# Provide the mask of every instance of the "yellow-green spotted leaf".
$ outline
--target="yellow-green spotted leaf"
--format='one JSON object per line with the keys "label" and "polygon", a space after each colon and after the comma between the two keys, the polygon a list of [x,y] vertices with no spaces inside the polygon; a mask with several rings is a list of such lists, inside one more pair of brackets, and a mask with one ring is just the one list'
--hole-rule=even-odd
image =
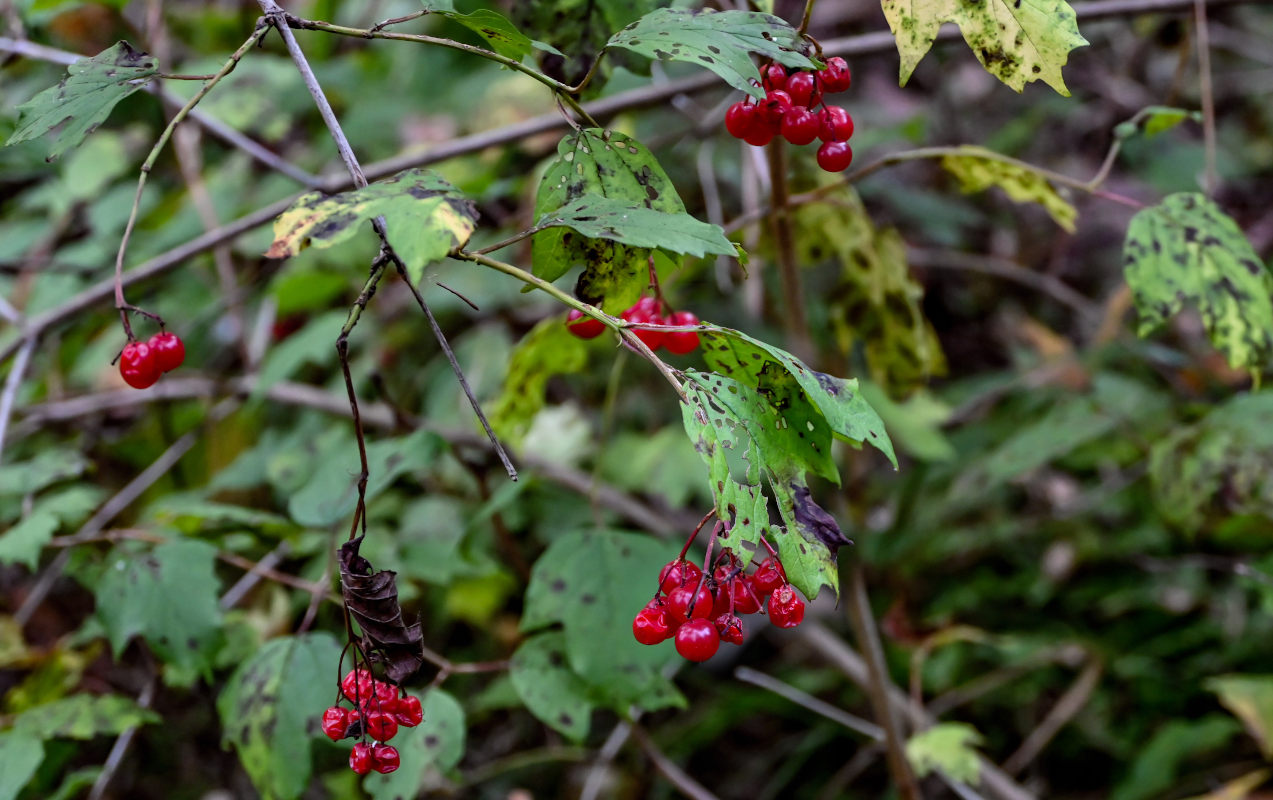
{"label": "yellow-green spotted leaf", "polygon": [[1199,193],[1178,193],[1169,196],[1158,205],[1139,211],[1131,220],[1124,244],[1125,276],[1132,291],[1139,318],[1139,335],[1147,335],[1189,304],[1197,308],[1211,340],[1234,368],[1261,369],[1273,353],[1273,278],[1235,222],[1208,198]]}
{"label": "yellow-green spotted leaf", "polygon": [[42,91],[18,107],[21,114],[18,126],[5,145],[10,145],[37,138],[62,125],[47,158],[50,162],[77,145],[105,121],[116,104],[143,87],[159,71],[158,60],[149,54],[136,50],[127,41],[122,41],[93,57],[68,65],[66,77],[58,84]]}
{"label": "yellow-green spotted leaf", "polygon": [[948,155],[942,158],[942,166],[957,179],[963,192],[975,193],[998,186],[1016,203],[1039,203],[1059,226],[1070,232],[1074,232],[1077,212],[1072,204],[1060,196],[1055,188],[1040,172],[1020,163],[1007,161],[992,151],[976,146],[964,145],[958,155]]}
{"label": "yellow-green spotted leaf", "polygon": [[954,21],[959,27],[966,41],[986,70],[1019,93],[1027,83],[1042,80],[1062,95],[1069,96],[1061,72],[1071,50],[1088,43],[1078,32],[1074,9],[1064,0],[986,0],[980,3],[961,0],[882,0],[882,7],[896,41],[900,57],[900,83],[904,85],[935,39],[943,23]]}
{"label": "yellow-green spotted leaf", "polygon": [[427,169],[410,169],[363,188],[326,196],[319,192],[306,193],[275,220],[274,241],[265,255],[270,258],[283,258],[296,255],[307,246],[330,247],[366,229],[363,223],[384,215],[389,240],[407,268],[413,282],[419,283],[426,266],[443,258],[455,248],[465,245],[476,226],[477,212],[472,202],[464,198],[451,184]]}
{"label": "yellow-green spotted leaf", "polygon": [[503,438],[515,443],[520,441],[529,430],[536,414],[544,407],[547,381],[555,375],[574,373],[583,369],[587,360],[587,345],[569,332],[562,317],[550,317],[537,324],[522,340],[513,351],[502,391],[491,411],[490,418],[494,430]]}

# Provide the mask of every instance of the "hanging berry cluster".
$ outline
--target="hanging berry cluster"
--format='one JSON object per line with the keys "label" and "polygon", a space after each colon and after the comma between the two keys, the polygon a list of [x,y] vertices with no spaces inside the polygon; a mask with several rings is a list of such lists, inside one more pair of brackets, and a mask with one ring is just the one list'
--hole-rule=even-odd
{"label": "hanging berry cluster", "polygon": [[184,345],[179,336],[171,332],[161,331],[152,336],[147,342],[131,341],[124,348],[119,358],[120,377],[130,386],[139,389],[145,389],[156,383],[162,374],[175,369],[183,363],[185,355]]}
{"label": "hanging berry cluster", "polygon": [[[653,297],[644,297],[621,314],[621,318],[630,323],[655,326],[682,326],[697,325],[700,319],[690,311],[668,311],[664,302]],[[633,333],[652,350],[663,348],[674,354],[687,354],[697,349],[700,343],[699,333],[692,331],[660,330],[656,328],[635,328]],[[606,329],[602,322],[586,316],[576,309],[568,313],[566,324],[571,333],[581,339],[593,339]]]}
{"label": "hanging berry cluster", "polygon": [[831,57],[822,71],[796,71],[789,74],[781,64],[770,64],[761,70],[765,98],[757,102],[749,97],[732,105],[726,113],[725,125],[730,135],[756,146],[764,146],[780,135],[793,145],[806,145],[820,138],[823,143],[817,151],[817,164],[827,172],[841,172],[851,164],[853,154],[848,142],[854,131],[853,119],[843,107],[825,104],[823,96],[848,90],[851,82],[850,70],[842,57]]}
{"label": "hanging berry cluster", "polygon": [[[721,641],[739,645],[743,640],[742,614],[767,613],[771,623],[780,628],[795,628],[804,618],[805,604],[788,581],[778,555],[764,542],[770,553],[750,575],[745,572],[746,564],[727,548],[717,557],[710,575],[706,571],[712,557],[713,534],[702,569],[684,559],[689,542],[679,557],[664,566],[659,575],[659,587],[653,598],[638,612],[633,622],[634,637],[642,644],[653,645],[674,637],[676,651],[688,660],[699,662],[709,659],[717,652]],[[697,528],[690,541],[699,533]]]}
{"label": "hanging berry cluster", "polygon": [[[358,775],[365,775],[374,770],[385,775],[399,768],[400,757],[396,748],[385,743],[396,735],[400,727],[413,727],[420,724],[423,718],[422,707],[419,698],[407,694],[391,683],[376,680],[368,669],[356,669],[349,672],[340,683],[341,696],[353,704],[353,708],[346,708],[338,703],[324,712],[321,725],[324,734],[334,741],[350,738],[360,739],[352,748],[349,761],[350,769]],[[369,736],[375,743],[370,745],[366,740]]]}

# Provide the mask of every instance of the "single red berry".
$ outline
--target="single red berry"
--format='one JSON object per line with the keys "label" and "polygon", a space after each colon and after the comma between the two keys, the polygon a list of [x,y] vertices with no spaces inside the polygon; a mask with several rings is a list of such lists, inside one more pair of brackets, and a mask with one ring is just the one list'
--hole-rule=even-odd
{"label": "single red berry", "polygon": [[366,715],[364,724],[367,734],[377,741],[388,741],[396,735],[399,727],[398,723],[392,714],[383,712],[371,712]]}
{"label": "single red berry", "polygon": [[720,642],[720,636],[714,623],[707,619],[695,619],[687,622],[678,629],[675,638],[675,648],[680,655],[689,660],[697,662],[705,661],[717,652]]}
{"label": "single red berry", "polygon": [[592,339],[604,332],[606,325],[600,321],[585,315],[577,309],[572,309],[568,314],[566,324],[569,331],[575,336],[581,339]]}
{"label": "single red berry", "polygon": [[805,145],[811,143],[817,136],[822,127],[822,120],[820,115],[804,107],[794,106],[783,117],[780,130],[782,136],[793,145]]}
{"label": "single red berry", "polygon": [[757,105],[741,101],[730,106],[725,115],[725,125],[728,132],[736,138],[741,139],[745,138],[755,125],[757,120]]}
{"label": "single red berry", "polygon": [[155,361],[161,372],[168,372],[174,370],[183,363],[185,355],[184,343],[176,334],[164,331],[154,334],[147,343],[155,355]]}
{"label": "single red berry", "polygon": [[783,89],[788,80],[788,76],[784,67],[780,64],[771,64],[763,70],[762,77],[762,86],[766,91],[779,90]]}
{"label": "single red berry", "polygon": [[397,700],[397,707],[393,714],[396,721],[403,727],[415,727],[423,721],[422,705],[418,697],[407,695]]}
{"label": "single red berry", "polygon": [[388,682],[374,681],[372,687],[374,697],[379,704],[387,707],[379,710],[388,711],[388,706],[396,702],[399,692],[398,687]]}
{"label": "single red berry", "polygon": [[356,703],[364,703],[374,696],[374,686],[376,682],[370,671],[366,669],[351,670],[342,680],[341,685],[342,692],[346,698]]}
{"label": "single red berry", "polygon": [[808,107],[816,104],[818,91],[818,81],[813,73],[801,71],[789,76],[784,89],[790,96],[794,106]]}
{"label": "single red berry", "polygon": [[745,576],[739,576],[730,586],[734,612],[740,614],[752,614],[760,610],[760,595],[755,591],[750,578]]}
{"label": "single red berry", "polygon": [[682,625],[689,619],[705,619],[711,616],[715,602],[715,598],[705,582],[700,589],[694,582],[674,589],[668,596],[666,614],[669,625]]}
{"label": "single red berry", "polygon": [[[670,331],[664,334],[663,346],[670,352],[679,355],[687,354],[697,349],[700,343],[699,333],[692,331]],[[667,324],[675,326],[695,325],[699,323],[697,316],[690,311],[679,311],[671,314],[667,319]]]}
{"label": "single red berry", "polygon": [[838,106],[826,106],[820,114],[818,135],[824,142],[841,141],[846,141],[850,139],[854,131],[854,122],[846,109]]}
{"label": "single red berry", "polygon": [[721,640],[739,646],[743,640],[743,629],[741,619],[735,614],[726,613],[716,617],[714,623]]}
{"label": "single red berry", "polygon": [[762,562],[751,577],[752,587],[760,597],[768,596],[777,588],[787,582],[784,570],[779,560],[772,556]]}
{"label": "single red berry", "polygon": [[851,74],[846,61],[841,57],[833,57],[826,60],[826,68],[817,74],[822,90],[827,93],[835,93],[847,90],[851,84]]}
{"label": "single red berry", "polygon": [[665,594],[669,594],[675,589],[687,583],[692,582],[696,584],[701,576],[701,570],[695,565],[682,559],[677,559],[666,564],[661,570],[659,576],[659,582],[660,590]]}
{"label": "single red berry", "polygon": [[371,766],[377,773],[388,774],[397,770],[400,765],[400,755],[395,747],[385,744],[376,744],[371,749]]}
{"label": "single red berry", "polygon": [[346,737],[349,728],[350,720],[349,710],[339,706],[335,706],[328,709],[323,713],[321,727],[324,734],[334,741],[338,741]]}
{"label": "single red berry", "polygon": [[[643,298],[621,315],[625,321],[636,324],[663,325],[665,321],[660,312],[658,301],[653,298]],[[633,330],[634,334],[652,350],[656,350],[663,344],[664,332],[660,330],[638,328]]]}
{"label": "single red berry", "polygon": [[778,134],[779,126],[769,124],[767,121],[760,119],[758,114],[757,124],[748,133],[743,139],[747,144],[759,147],[767,146],[775,137]]}
{"label": "single red berry", "polygon": [[760,117],[771,126],[777,126],[781,124],[782,118],[786,111],[791,108],[793,104],[790,95],[785,91],[779,89],[769,91],[760,105]]}
{"label": "single red berry", "polygon": [[790,584],[785,584],[774,590],[769,599],[768,612],[771,623],[780,628],[792,628],[797,626],[803,621],[805,610],[805,604]]}
{"label": "single red berry", "polygon": [[156,355],[152,348],[146,343],[140,342],[130,342],[124,348],[119,360],[119,367],[121,376],[126,383],[133,388],[144,389],[154,385],[161,375],[161,371],[156,360]]}
{"label": "single red berry", "polygon": [[828,172],[840,172],[848,168],[852,161],[853,155],[851,147],[847,142],[836,141],[822,143],[817,153],[817,161],[820,167]]}
{"label": "single red berry", "polygon": [[351,770],[359,775],[366,775],[371,771],[373,764],[372,749],[370,745],[364,742],[359,742],[354,745],[350,754],[349,763]]}
{"label": "single red berry", "polygon": [[646,645],[654,645],[665,640],[669,634],[669,625],[664,611],[647,608],[642,609],[635,617],[632,625],[634,637],[639,643]]}

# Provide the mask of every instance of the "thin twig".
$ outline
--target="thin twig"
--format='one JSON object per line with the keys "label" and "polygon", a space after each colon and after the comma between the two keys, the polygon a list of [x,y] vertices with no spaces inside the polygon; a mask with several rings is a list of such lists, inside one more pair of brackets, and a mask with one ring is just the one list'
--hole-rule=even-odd
{"label": "thin twig", "polygon": [[264,571],[271,570],[286,557],[291,548],[285,540],[269,552],[254,566],[250,569],[233,585],[222,596],[219,604],[222,610],[227,610],[236,606],[262,579]]}
{"label": "thin twig", "polygon": [[605,786],[608,768],[631,736],[631,726],[628,722],[620,720],[610,732],[589,769],[579,796],[579,800],[597,800]]}
{"label": "thin twig", "polygon": [[[120,733],[113,745],[109,754],[88,795],[88,800],[101,800],[114,776],[127,754],[138,730],[138,726],[130,726]],[[137,700],[137,705],[143,709],[149,709],[153,702],[157,684],[157,675],[152,670]]]}
{"label": "thin twig", "polygon": [[36,339],[33,335],[25,338],[17,357],[12,365],[5,381],[3,390],[0,394],[0,464],[3,463],[4,448],[8,426],[14,406],[15,399],[36,344]]}
{"label": "thin twig", "polygon": [[1104,665],[1100,659],[1092,657],[1080,674],[1060,697],[1041,722],[1026,738],[1017,749],[1003,764],[1004,771],[1011,775],[1017,775],[1037,757],[1054,737],[1089,701],[1103,674]]}
{"label": "thin twig", "polygon": [[885,739],[885,733],[883,728],[867,720],[844,711],[765,673],[741,665],[734,670],[735,677],[741,681],[755,685],[774,693],[804,708],[822,716],[875,741],[882,743]]}
{"label": "thin twig", "polygon": [[1199,64],[1200,93],[1202,106],[1205,162],[1204,187],[1207,195],[1214,197],[1218,184],[1218,178],[1216,162],[1217,152],[1215,106],[1212,79],[1209,31],[1206,12],[1207,4],[1205,0],[1194,0],[1193,6]]}
{"label": "thin twig", "polygon": [[1097,304],[1052,275],[1039,273],[1024,267],[1009,259],[950,250],[943,251],[921,248],[907,247],[907,261],[914,265],[934,269],[966,270],[1000,277],[1034,289],[1073,309],[1086,319],[1097,320],[1100,312]]}
{"label": "thin twig", "polygon": [[716,796],[696,781],[662,752],[640,725],[634,723],[630,727],[632,736],[658,771],[683,795],[694,800],[719,800]]}
{"label": "thin twig", "polygon": [[807,361],[811,360],[813,349],[809,336],[800,270],[796,257],[791,219],[787,211],[789,203],[784,141],[780,138],[776,138],[766,147],[770,177],[771,206],[775,211],[770,220],[776,244],[784,313],[782,319],[788,346],[796,355]]}

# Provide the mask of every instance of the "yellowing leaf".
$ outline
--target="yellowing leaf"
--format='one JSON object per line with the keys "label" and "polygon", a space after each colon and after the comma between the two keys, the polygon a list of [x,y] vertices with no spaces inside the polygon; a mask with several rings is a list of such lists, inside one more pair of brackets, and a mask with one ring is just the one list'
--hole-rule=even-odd
{"label": "yellowing leaf", "polygon": [[1024,164],[1007,160],[988,149],[967,145],[959,148],[960,154],[943,156],[942,166],[957,179],[963,192],[974,193],[996,186],[1004,190],[1013,201],[1018,203],[1033,202],[1042,205],[1056,223],[1069,232],[1074,232],[1077,212],[1073,205],[1061,197],[1044,175]]}
{"label": "yellowing leaf", "polygon": [[906,755],[917,775],[922,778],[938,768],[953,779],[974,785],[979,779],[980,762],[974,746],[984,741],[976,729],[964,723],[941,723],[911,737],[907,742],[905,748]]}
{"label": "yellowing leaf", "polygon": [[964,38],[986,70],[1019,93],[1029,81],[1042,80],[1062,95],[1070,96],[1060,73],[1071,49],[1088,44],[1077,30],[1074,10],[1063,0],[986,0],[979,2],[964,0],[882,0],[882,7],[897,42],[900,58],[900,83],[904,85],[919,62],[930,48],[942,24],[950,21],[959,25]]}
{"label": "yellowing leaf", "polygon": [[1248,731],[1257,742],[1265,758],[1273,758],[1273,676],[1263,675],[1224,675],[1206,681],[1205,687],[1218,695],[1221,703],[1242,721]]}

